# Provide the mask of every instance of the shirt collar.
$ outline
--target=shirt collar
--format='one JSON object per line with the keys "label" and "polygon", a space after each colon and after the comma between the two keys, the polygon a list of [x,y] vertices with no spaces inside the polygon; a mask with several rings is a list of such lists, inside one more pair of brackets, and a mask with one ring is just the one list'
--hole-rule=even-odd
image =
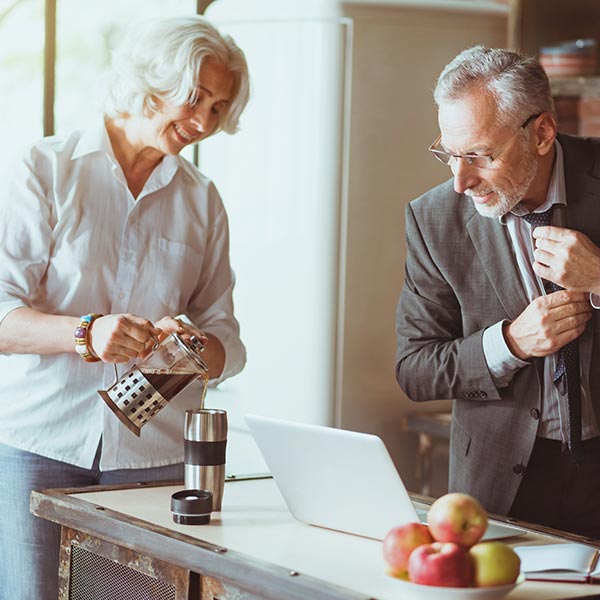
{"label": "shirt collar", "polygon": [[116,161],[108,135],[103,116],[99,116],[85,129],[84,129],[72,155],[72,159],[76,159],[95,152],[104,152],[110,157],[112,161]]}
{"label": "shirt collar", "polygon": [[[112,164],[120,171],[120,166],[114,154],[105,123],[104,116],[99,116],[86,128],[84,129],[72,155],[72,159],[76,159],[97,152],[104,152],[107,156]],[[165,155],[150,177],[148,183],[144,190],[144,195],[166,186],[171,181],[180,165],[180,157],[172,155]]]}

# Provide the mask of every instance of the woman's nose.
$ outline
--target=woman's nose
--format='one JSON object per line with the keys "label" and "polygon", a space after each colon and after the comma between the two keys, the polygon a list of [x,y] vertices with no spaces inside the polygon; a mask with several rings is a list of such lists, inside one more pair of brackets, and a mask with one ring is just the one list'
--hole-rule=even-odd
{"label": "woman's nose", "polygon": [[191,120],[195,128],[200,132],[206,132],[209,127],[210,120],[211,114],[210,107],[205,105],[202,103],[195,108],[193,113],[191,117]]}

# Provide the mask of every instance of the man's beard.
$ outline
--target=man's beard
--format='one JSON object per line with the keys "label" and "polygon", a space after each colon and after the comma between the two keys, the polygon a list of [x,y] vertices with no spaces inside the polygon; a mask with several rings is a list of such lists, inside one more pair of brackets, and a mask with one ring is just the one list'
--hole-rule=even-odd
{"label": "man's beard", "polygon": [[527,153],[525,162],[521,164],[522,174],[518,182],[509,189],[505,189],[501,187],[492,189],[478,188],[466,190],[465,194],[469,196],[483,196],[492,191],[495,191],[495,197],[490,203],[482,204],[474,203],[476,209],[481,216],[492,218],[497,218],[503,216],[515,207],[524,197],[537,173],[537,161],[534,155]]}

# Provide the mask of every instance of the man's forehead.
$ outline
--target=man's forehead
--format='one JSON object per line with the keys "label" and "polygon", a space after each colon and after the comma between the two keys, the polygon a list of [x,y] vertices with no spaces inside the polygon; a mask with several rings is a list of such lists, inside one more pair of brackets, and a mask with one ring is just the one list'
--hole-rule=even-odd
{"label": "man's forehead", "polygon": [[490,147],[501,134],[501,127],[499,122],[496,102],[486,94],[472,94],[456,100],[440,103],[438,114],[438,119],[443,145],[455,151],[472,149],[476,147]]}

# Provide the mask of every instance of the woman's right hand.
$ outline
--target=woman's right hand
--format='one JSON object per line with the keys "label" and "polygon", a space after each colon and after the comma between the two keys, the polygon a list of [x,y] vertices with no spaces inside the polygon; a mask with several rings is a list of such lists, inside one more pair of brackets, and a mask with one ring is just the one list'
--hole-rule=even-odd
{"label": "woman's right hand", "polygon": [[108,315],[95,319],[88,330],[88,345],[91,349],[102,361],[112,363],[124,363],[136,358],[151,348],[155,339],[161,334],[161,330],[154,326],[152,322],[144,318],[130,314],[119,314],[115,315]]}

